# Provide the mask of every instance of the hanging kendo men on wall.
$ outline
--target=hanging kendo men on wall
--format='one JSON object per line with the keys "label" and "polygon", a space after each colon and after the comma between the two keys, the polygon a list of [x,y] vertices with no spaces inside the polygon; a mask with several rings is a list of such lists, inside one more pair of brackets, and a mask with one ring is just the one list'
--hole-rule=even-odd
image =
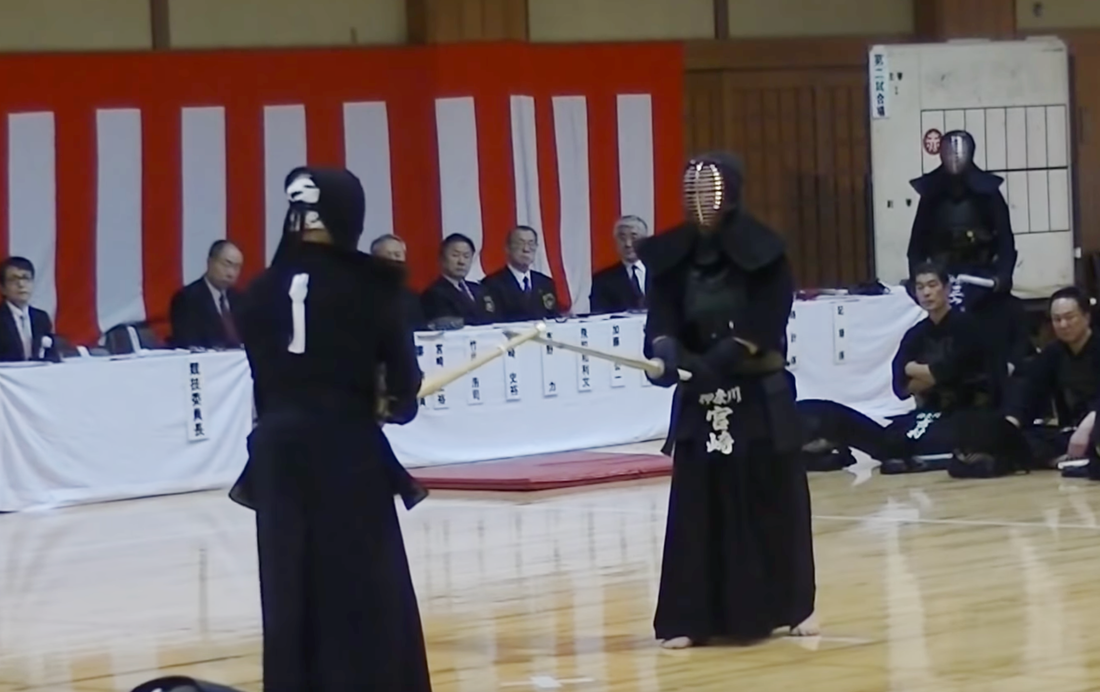
{"label": "hanging kendo men on wall", "polygon": [[951,280],[949,299],[953,307],[974,316],[995,345],[996,356],[1017,367],[1031,350],[1024,324],[1022,303],[1011,294],[1017,253],[1007,204],[1000,188],[1004,178],[983,170],[974,163],[975,142],[971,134],[960,129],[943,134],[940,147],[941,166],[910,182],[920,197],[907,252],[910,274],[907,288],[912,295],[912,270],[920,264],[930,262],[946,268]]}

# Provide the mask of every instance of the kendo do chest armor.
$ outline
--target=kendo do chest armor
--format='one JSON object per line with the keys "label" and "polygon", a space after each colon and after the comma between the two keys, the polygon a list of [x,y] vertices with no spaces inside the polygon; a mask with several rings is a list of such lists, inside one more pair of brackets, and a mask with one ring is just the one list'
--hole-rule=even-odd
{"label": "kendo do chest armor", "polygon": [[946,195],[939,201],[933,219],[931,244],[935,249],[932,259],[949,267],[960,265],[990,265],[995,259],[995,234],[978,197],[973,195],[967,195],[959,199]]}
{"label": "kendo do chest armor", "polygon": [[736,332],[736,316],[743,313],[747,300],[746,292],[739,275],[728,262],[719,257],[714,257],[705,262],[694,261],[689,270],[685,290],[684,303],[687,332],[684,344],[690,351],[705,353],[712,345]]}

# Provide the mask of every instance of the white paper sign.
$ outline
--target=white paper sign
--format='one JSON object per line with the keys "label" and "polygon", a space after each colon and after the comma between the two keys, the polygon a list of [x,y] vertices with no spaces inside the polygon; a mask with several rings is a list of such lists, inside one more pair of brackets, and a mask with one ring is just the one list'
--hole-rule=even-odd
{"label": "white paper sign", "polygon": [[[420,370],[424,373],[429,373],[433,372],[432,358],[430,350],[431,344],[416,343],[417,360]],[[423,407],[427,405],[426,399],[420,397],[418,405]]]}
{"label": "white paper sign", "polygon": [[847,320],[847,310],[851,305],[838,304],[833,306],[833,335],[834,363],[838,365],[844,364],[848,361],[847,350],[848,337]]}
{"label": "white paper sign", "polygon": [[[621,325],[616,323],[611,325],[610,330],[609,349],[611,353],[620,354],[623,352],[623,338]],[[619,363],[611,363],[611,387],[616,388],[620,388],[625,387],[625,382],[623,368]]]}
{"label": "white paper sign", "polygon": [[[637,330],[636,335],[637,352],[640,357],[644,357],[645,345],[645,321],[634,321]],[[653,386],[646,374],[645,370],[638,370],[641,384],[644,387],[651,387]]]}
{"label": "white paper sign", "polygon": [[[481,377],[478,372],[478,370],[474,370],[469,377],[469,385],[467,397],[467,404],[471,406],[481,405],[483,401],[481,389]],[[468,354],[470,360],[476,359],[479,352],[479,345],[476,339],[470,338],[467,344]]]}
{"label": "white paper sign", "polygon": [[[444,345],[441,341],[432,345],[433,353],[433,371],[438,372],[446,369],[446,357],[444,351]],[[430,398],[430,404],[433,409],[438,410],[447,409],[449,405],[448,401],[446,387],[433,394]]]}
{"label": "white paper sign", "polygon": [[504,368],[505,376],[504,384],[505,388],[505,400],[510,402],[521,401],[521,387],[518,358],[515,349],[508,351],[502,359]]}
{"label": "white paper sign", "polygon": [[189,361],[186,382],[187,408],[187,433],[189,442],[195,442],[209,439],[209,433],[208,424],[204,415],[204,405],[203,374],[200,361],[196,359]]}
{"label": "white paper sign", "polygon": [[787,368],[792,371],[796,370],[798,366],[798,340],[797,317],[797,308],[792,308],[787,327]]}
{"label": "white paper sign", "polygon": [[886,47],[877,46],[871,49],[869,57],[869,78],[871,119],[885,119],[890,117],[889,74]]}
{"label": "white paper sign", "polygon": [[[592,365],[589,356],[578,354],[577,361],[577,384],[579,392],[588,392],[592,391]],[[592,327],[589,325],[582,324],[579,329],[579,344],[583,347],[589,347],[590,343],[589,334]]]}
{"label": "white paper sign", "polygon": [[[558,359],[555,348],[548,344],[543,344],[541,355],[543,393],[544,397],[557,397],[559,387],[558,387],[556,371],[556,363]],[[549,330],[546,334],[546,339],[553,339],[553,335]]]}

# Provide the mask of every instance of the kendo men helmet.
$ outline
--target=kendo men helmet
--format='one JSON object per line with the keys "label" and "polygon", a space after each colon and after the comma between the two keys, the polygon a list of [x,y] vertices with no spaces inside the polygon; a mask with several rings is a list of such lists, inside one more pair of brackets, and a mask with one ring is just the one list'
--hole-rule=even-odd
{"label": "kendo men helmet", "polygon": [[704,154],[691,159],[686,166],[683,178],[683,197],[687,218],[706,231],[715,228],[726,214],[736,208],[740,202],[743,174],[743,167],[737,158],[725,153],[716,152]]}
{"label": "kendo men helmet", "polygon": [[976,146],[971,134],[963,130],[954,130],[942,135],[940,149],[940,156],[941,162],[946,172],[952,175],[959,175],[969,169],[972,164]]}
{"label": "kendo men helmet", "polygon": [[286,178],[286,190],[289,206],[284,225],[284,234],[296,234],[309,230],[326,229],[332,237],[335,245],[348,249],[355,249],[362,234],[365,215],[365,196],[360,180],[348,170],[305,167],[297,167]]}

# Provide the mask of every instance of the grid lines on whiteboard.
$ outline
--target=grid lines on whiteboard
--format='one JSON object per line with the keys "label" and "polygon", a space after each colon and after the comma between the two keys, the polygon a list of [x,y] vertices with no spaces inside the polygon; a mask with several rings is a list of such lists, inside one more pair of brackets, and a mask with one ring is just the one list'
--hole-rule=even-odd
{"label": "grid lines on whiteboard", "polygon": [[922,149],[922,171],[926,173],[940,165],[938,152],[930,151],[928,135],[933,129],[941,134],[958,129],[967,130],[976,142],[975,163],[981,168],[1005,178],[1001,190],[1006,199],[1014,234],[1071,231],[1071,212],[1069,186],[1068,113],[1065,105],[1038,105],[1025,107],[925,110],[921,112],[921,132],[918,144]]}

